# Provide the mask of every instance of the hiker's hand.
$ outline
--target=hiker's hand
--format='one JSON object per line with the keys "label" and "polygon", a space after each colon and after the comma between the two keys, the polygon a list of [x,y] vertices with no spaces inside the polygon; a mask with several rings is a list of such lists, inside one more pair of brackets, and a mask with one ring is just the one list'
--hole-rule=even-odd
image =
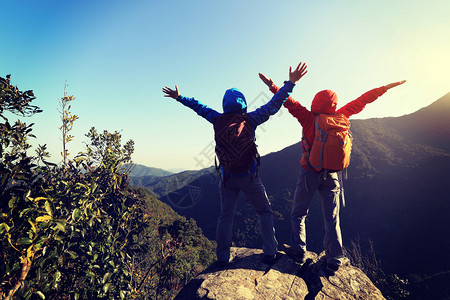
{"label": "hiker's hand", "polygon": [[307,69],[306,71],[307,65],[304,63],[300,62],[296,69],[293,71],[292,72],[292,67],[290,67],[289,72],[289,81],[290,81],[295,84],[297,82],[307,73]]}
{"label": "hiker's hand", "polygon": [[262,81],[270,88],[268,89],[272,88],[273,84],[273,80],[272,79],[268,79],[266,76],[261,73],[259,73],[259,76]]}
{"label": "hiker's hand", "polygon": [[170,88],[166,86],[161,90],[167,95],[164,95],[164,97],[170,97],[174,99],[177,99],[180,94],[177,85],[175,85],[175,90],[173,90]]}
{"label": "hiker's hand", "polygon": [[402,84],[406,82],[406,80],[404,80],[397,82],[388,84],[385,86],[387,90],[391,89],[392,88]]}

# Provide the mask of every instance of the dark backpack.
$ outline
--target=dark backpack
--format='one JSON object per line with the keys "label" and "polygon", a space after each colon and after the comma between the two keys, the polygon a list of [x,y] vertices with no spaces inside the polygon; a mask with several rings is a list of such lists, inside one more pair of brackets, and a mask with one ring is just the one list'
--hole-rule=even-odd
{"label": "dark backpack", "polygon": [[216,144],[215,151],[221,165],[226,172],[233,173],[241,173],[247,171],[249,171],[255,159],[256,159],[259,166],[259,158],[252,129],[249,122],[249,118],[247,114],[235,114],[227,113],[216,117],[213,121],[215,136],[215,140]]}

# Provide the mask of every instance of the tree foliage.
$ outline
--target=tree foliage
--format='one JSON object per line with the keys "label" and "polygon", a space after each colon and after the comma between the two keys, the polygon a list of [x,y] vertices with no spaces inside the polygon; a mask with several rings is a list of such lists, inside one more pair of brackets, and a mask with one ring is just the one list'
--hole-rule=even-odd
{"label": "tree foliage", "polygon": [[2,259],[0,263],[0,269],[2,280],[0,288],[0,296],[9,298],[23,285],[30,269],[38,245],[30,242],[36,235],[37,230],[36,223],[36,216],[32,219],[29,215],[35,205],[28,201],[31,193],[30,183],[36,182],[37,176],[33,171],[34,165],[32,159],[26,155],[27,143],[27,138],[32,136],[31,131],[32,124],[28,125],[18,121],[11,125],[5,113],[10,112],[17,115],[28,116],[41,112],[39,108],[30,104],[35,98],[32,91],[22,92],[10,84],[10,75],[5,78],[0,78],[0,115],[4,122],[0,123],[0,152],[1,156],[0,175],[0,191],[1,195],[0,209],[0,235],[2,243]]}
{"label": "tree foliage", "polygon": [[[159,293],[172,297],[183,284],[213,260],[212,244],[202,236],[194,222],[175,215],[173,211],[161,208],[151,196],[128,187],[128,176],[124,165],[130,162],[134,147],[133,140],[121,145],[121,136],[118,132],[98,134],[94,127],[88,134],[87,150],[71,160],[63,154],[64,163],[58,166],[47,161],[48,153],[45,145],[38,147],[35,158],[27,155],[27,138],[32,137],[32,126],[18,121],[12,126],[3,112],[7,111],[24,116],[31,116],[41,110],[29,103],[34,99],[33,91],[21,92],[10,84],[10,76],[5,79],[0,78],[0,115],[4,121],[0,126],[1,163],[0,168],[0,241],[0,299],[110,299],[145,298]],[[73,122],[65,132],[66,143]],[[70,117],[69,106],[62,109]],[[197,250],[197,246],[204,250]]]}

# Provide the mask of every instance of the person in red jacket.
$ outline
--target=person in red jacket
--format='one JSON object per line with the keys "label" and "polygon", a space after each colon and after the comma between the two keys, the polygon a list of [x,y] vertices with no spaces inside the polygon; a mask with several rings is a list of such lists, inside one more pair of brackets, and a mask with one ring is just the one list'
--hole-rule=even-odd
{"label": "person in red jacket", "polygon": [[[339,218],[341,185],[339,179],[342,171],[326,170],[316,171],[311,167],[303,166],[296,188],[291,213],[291,245],[283,245],[286,253],[301,263],[305,262],[306,244],[306,234],[305,221],[312,198],[316,190],[319,192],[322,203],[323,216],[325,225],[325,237],[323,242],[325,250],[325,260],[327,271],[336,272],[342,263],[344,258]],[[367,104],[374,101],[388,90],[404,83],[406,81],[400,81],[371,90],[337,110],[337,94],[330,90],[324,90],[316,94],[309,110],[290,96],[284,104],[288,111],[301,123],[303,139],[305,140],[310,149],[315,137],[315,122],[317,114],[329,114],[340,113],[346,116],[347,118],[362,111]],[[271,92],[276,93],[279,89],[272,80],[260,73],[260,78],[269,88]],[[306,146],[302,142],[303,152]]]}

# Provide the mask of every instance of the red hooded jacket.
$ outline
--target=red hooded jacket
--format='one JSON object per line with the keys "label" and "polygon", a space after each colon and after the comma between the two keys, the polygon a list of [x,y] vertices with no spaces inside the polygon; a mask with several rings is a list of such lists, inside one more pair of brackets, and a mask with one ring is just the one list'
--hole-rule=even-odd
{"label": "red hooded jacket", "polygon": [[[288,110],[300,123],[303,129],[302,131],[303,137],[305,137],[308,144],[311,147],[315,137],[315,120],[316,114],[325,113],[325,114],[340,113],[344,114],[347,118],[362,111],[365,107],[365,105],[374,101],[380,96],[384,94],[387,90],[385,86],[373,89],[365,93],[356,99],[350,102],[336,111],[337,101],[337,94],[330,90],[325,90],[316,94],[312,102],[310,111],[290,96],[284,104],[284,105]],[[279,89],[277,86],[273,85],[270,91],[276,93]]]}

